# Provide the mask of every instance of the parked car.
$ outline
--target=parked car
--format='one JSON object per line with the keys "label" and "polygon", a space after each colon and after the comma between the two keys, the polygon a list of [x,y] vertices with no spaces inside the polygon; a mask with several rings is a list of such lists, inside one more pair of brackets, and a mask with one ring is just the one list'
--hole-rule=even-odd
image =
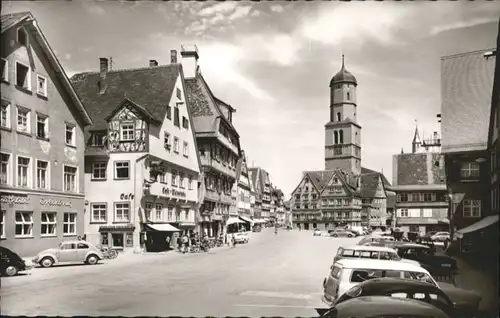
{"label": "parked car", "polygon": [[47,268],[59,263],[68,263],[83,262],[87,264],[94,265],[98,263],[98,261],[104,259],[102,252],[96,247],[86,241],[73,240],[75,241],[66,241],[59,244],[57,248],[52,248],[42,251],[32,260],[33,264],[38,264],[42,267]]}
{"label": "parked car", "polygon": [[387,247],[371,246],[365,246],[355,245],[357,246],[345,247],[339,247],[336,255],[333,260],[333,264],[334,263],[341,259],[346,258],[357,258],[370,259],[389,260],[393,260],[406,262],[411,263],[415,265],[420,266],[419,262],[412,260],[402,259],[395,250]]}
{"label": "parked car", "polygon": [[429,246],[412,243],[398,243],[394,245],[394,247],[400,257],[417,261],[433,275],[436,276],[451,276],[457,273],[458,269],[456,260],[445,254],[436,254]]}
{"label": "parked car", "polygon": [[249,237],[248,233],[244,232],[237,232],[235,233],[234,234],[235,242],[238,243],[248,243],[249,239]]}
{"label": "parked car", "polygon": [[322,234],[320,230],[318,229],[314,229],[313,234],[313,236],[321,236]]}
{"label": "parked car", "polygon": [[354,237],[355,235],[351,232],[341,228],[337,228],[329,232],[330,236],[335,237]]}
{"label": "parked car", "polygon": [[395,278],[380,278],[365,281],[353,287],[337,299],[334,303],[332,307],[338,306],[342,302],[347,301],[354,298],[370,296],[383,296],[404,299],[413,299],[428,303],[438,308],[451,317],[457,317],[460,313],[456,311],[453,301],[439,288],[431,284],[414,280]]}
{"label": "parked car", "polygon": [[322,300],[329,305],[333,304],[337,297],[342,296],[347,290],[364,281],[375,278],[392,277],[413,279],[428,282],[437,286],[437,284],[428,271],[417,265],[399,261],[385,260],[357,259],[341,259],[331,266],[330,274],[324,279],[323,284],[324,293]]}
{"label": "parked car", "polygon": [[392,243],[396,241],[393,237],[389,236],[383,236],[375,235],[371,234],[371,235],[365,237],[359,241],[357,245],[374,246],[388,247],[392,245]]}
{"label": "parked car", "polygon": [[427,302],[437,307],[445,312],[452,317],[472,317],[476,315],[482,298],[478,295],[469,291],[458,288],[447,288],[440,285],[436,286],[428,283],[415,280],[402,279],[398,278],[381,278],[379,279],[373,279],[365,281],[353,287],[341,296],[334,302],[333,306],[346,300],[357,297],[366,296],[388,296],[402,298],[410,298]]}
{"label": "parked car", "polygon": [[360,317],[406,317],[419,318],[423,317],[444,318],[453,318],[438,308],[430,304],[418,300],[408,299],[404,299],[382,296],[364,296],[347,300],[326,311],[321,317],[343,318]]}
{"label": "parked car", "polygon": [[448,232],[438,232],[436,233],[430,237],[431,242],[432,241],[443,242],[447,240],[450,240],[450,233]]}
{"label": "parked car", "polygon": [[0,246],[0,276],[15,276],[19,272],[28,270],[32,268],[32,266],[26,264],[26,262],[17,254],[11,250],[5,247]]}

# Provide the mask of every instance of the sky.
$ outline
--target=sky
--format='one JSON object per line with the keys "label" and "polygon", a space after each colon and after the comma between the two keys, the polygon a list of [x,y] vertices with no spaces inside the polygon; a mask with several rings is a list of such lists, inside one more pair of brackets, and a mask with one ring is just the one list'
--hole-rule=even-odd
{"label": "sky", "polygon": [[392,181],[392,155],[410,151],[416,122],[426,137],[439,128],[436,116],[440,111],[440,57],[448,55],[495,47],[500,9],[496,2],[245,2],[227,2],[63,1],[2,1],[2,14],[29,10],[33,13],[46,37],[69,76],[79,72],[99,70],[99,57],[112,57],[114,69],[145,67],[152,58],[163,64],[170,64],[170,50],[185,45],[197,44],[201,71],[215,95],[236,108],[232,121],[240,136],[241,147],[245,151],[249,165],[260,166],[270,173],[273,184],[282,189],[287,199],[301,180],[303,171],[324,170],[324,125],[329,121],[329,81],[341,68],[341,53],[345,54],[345,67],[357,78],[358,120],[361,126],[362,166],[382,172]]}

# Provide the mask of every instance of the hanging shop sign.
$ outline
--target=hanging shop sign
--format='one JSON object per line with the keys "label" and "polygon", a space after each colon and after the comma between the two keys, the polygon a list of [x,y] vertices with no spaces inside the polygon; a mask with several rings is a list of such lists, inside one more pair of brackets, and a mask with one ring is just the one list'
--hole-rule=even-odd
{"label": "hanging shop sign", "polygon": [[30,202],[30,198],[27,196],[7,195],[3,195],[0,197],[0,201],[1,203],[12,204],[29,204]]}
{"label": "hanging shop sign", "polygon": [[57,199],[47,199],[41,198],[40,201],[40,205],[45,206],[61,206],[72,207],[72,203],[71,202]]}
{"label": "hanging shop sign", "polygon": [[184,198],[186,197],[186,193],[183,191],[179,191],[174,189],[170,189],[166,187],[163,187],[162,189],[162,193],[167,196],[179,197]]}
{"label": "hanging shop sign", "polygon": [[120,200],[132,200],[134,199],[134,195],[132,193],[126,194],[127,193],[123,193],[121,194],[120,195]]}

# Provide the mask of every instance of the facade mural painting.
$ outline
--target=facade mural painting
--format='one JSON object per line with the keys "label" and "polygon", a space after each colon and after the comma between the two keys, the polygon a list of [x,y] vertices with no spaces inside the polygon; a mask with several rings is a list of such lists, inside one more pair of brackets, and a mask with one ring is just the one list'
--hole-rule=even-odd
{"label": "facade mural painting", "polygon": [[[141,152],[146,151],[146,122],[138,118],[129,108],[124,108],[109,122],[108,137],[108,147],[110,152]],[[132,128],[132,137],[128,139],[126,134],[131,132],[126,131],[124,136],[124,129],[128,129]],[[129,127],[125,126],[129,123]]]}

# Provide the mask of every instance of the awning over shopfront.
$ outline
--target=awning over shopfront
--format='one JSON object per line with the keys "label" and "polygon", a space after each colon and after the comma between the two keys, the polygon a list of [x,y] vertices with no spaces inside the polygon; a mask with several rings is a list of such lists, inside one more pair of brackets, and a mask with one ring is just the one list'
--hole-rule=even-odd
{"label": "awning over shopfront", "polygon": [[458,237],[462,237],[463,235],[464,234],[474,232],[494,224],[499,221],[499,215],[493,215],[495,216],[490,216],[486,217],[475,223],[467,227],[461,229],[456,232],[456,233]]}
{"label": "awning over shopfront", "polygon": [[160,224],[146,224],[146,229],[152,231],[156,231],[175,232],[179,232],[180,230],[173,226],[167,223],[164,223]]}
{"label": "awning over shopfront", "polygon": [[118,225],[104,225],[99,227],[99,232],[125,232],[134,231],[135,227],[133,224],[122,224]]}
{"label": "awning over shopfront", "polygon": [[246,222],[251,224],[252,226],[254,222],[254,221],[250,219],[243,216],[239,216],[239,218]]}
{"label": "awning over shopfront", "polygon": [[240,223],[246,223],[238,218],[234,217],[230,217],[226,223],[228,225]]}
{"label": "awning over shopfront", "polygon": [[180,222],[178,223],[179,227],[194,227],[197,225],[193,222]]}

